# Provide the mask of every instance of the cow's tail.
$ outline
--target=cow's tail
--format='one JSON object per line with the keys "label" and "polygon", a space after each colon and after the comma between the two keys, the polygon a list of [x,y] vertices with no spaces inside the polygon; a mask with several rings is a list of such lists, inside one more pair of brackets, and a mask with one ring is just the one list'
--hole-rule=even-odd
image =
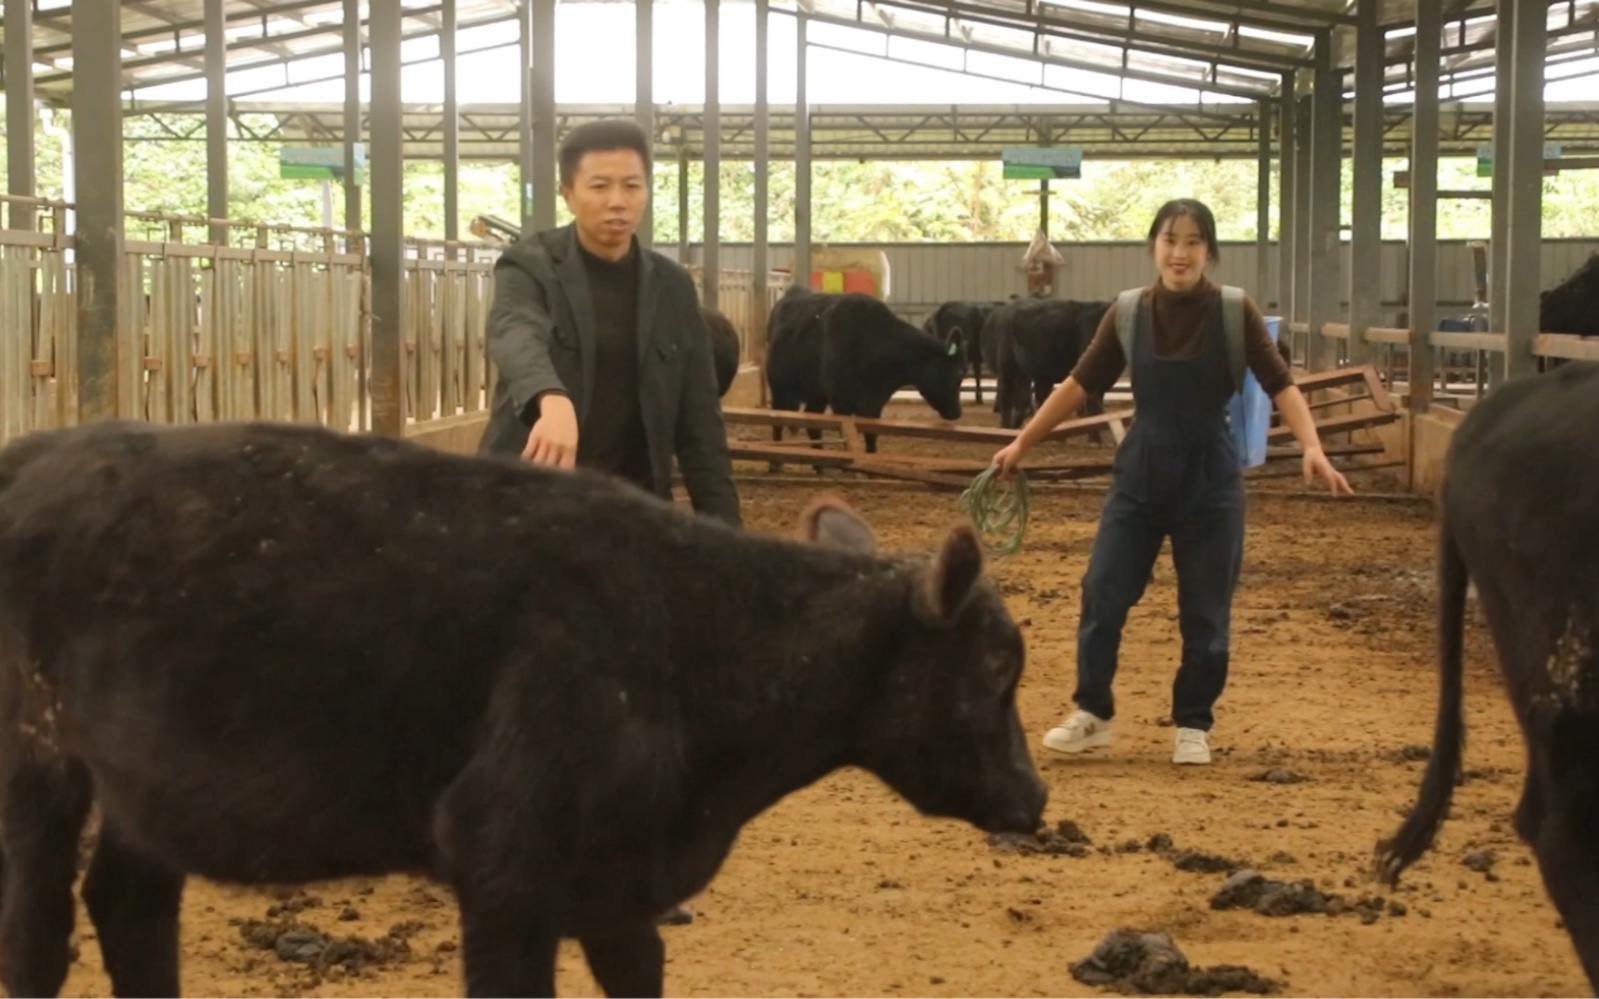
{"label": "cow's tail", "polygon": [[1440,525],[1438,620],[1440,696],[1435,723],[1434,746],[1422,782],[1419,799],[1394,836],[1381,842],[1377,849],[1377,879],[1390,886],[1396,885],[1401,873],[1429,849],[1447,813],[1461,771],[1465,733],[1463,710],[1463,649],[1465,614],[1469,575],[1446,513]]}

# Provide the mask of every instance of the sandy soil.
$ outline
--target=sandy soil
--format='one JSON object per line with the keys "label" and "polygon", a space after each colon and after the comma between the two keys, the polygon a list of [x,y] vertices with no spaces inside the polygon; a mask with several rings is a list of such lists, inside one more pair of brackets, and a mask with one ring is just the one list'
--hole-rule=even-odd
{"label": "sandy soil", "polygon": [[[1120,681],[1118,742],[1109,753],[1073,761],[1035,750],[1052,793],[1048,820],[1073,819],[1092,841],[1084,857],[1000,852],[970,827],[922,818],[867,774],[846,771],[786,800],[751,824],[719,878],[695,903],[696,923],[667,930],[669,993],[692,995],[1097,995],[1067,970],[1117,926],[1166,930],[1196,965],[1245,964],[1297,995],[1574,995],[1589,989],[1509,817],[1519,793],[1523,754],[1480,626],[1470,634],[1468,777],[1438,844],[1385,909],[1275,917],[1209,907],[1232,865],[1250,864],[1276,879],[1307,880],[1352,902],[1380,893],[1365,878],[1374,841],[1392,831],[1418,786],[1436,700],[1432,646],[1432,532],[1425,504],[1314,499],[1293,479],[1262,484],[1252,499],[1244,578],[1235,612],[1232,682],[1218,709],[1214,766],[1179,770],[1170,763],[1169,690],[1179,648],[1169,551],[1127,628]],[[184,986],[189,995],[456,995],[460,988],[456,917],[449,891],[405,878],[331,883],[276,893],[190,882],[184,913]],[[1025,550],[993,570],[1029,640],[1029,666],[1019,697],[1032,744],[1069,709],[1077,605],[1101,496],[1093,490],[1036,490]],[[804,472],[797,485],[743,481],[747,518],[754,529],[785,532],[816,487],[839,486],[875,524],[887,549],[927,551],[958,517],[953,494],[854,485]],[[282,921],[294,919],[334,938],[361,937],[327,973],[279,956],[307,937],[282,939]],[[109,995],[92,929],[80,922],[82,951],[66,994]],[[575,946],[563,947],[560,987],[568,995],[597,995]],[[1188,850],[1220,857],[1212,874],[1178,868]],[[1140,845],[1164,832],[1174,848],[1154,853]],[[1272,769],[1304,780],[1284,784],[1254,779]],[[1356,488],[1390,489],[1372,472]]]}

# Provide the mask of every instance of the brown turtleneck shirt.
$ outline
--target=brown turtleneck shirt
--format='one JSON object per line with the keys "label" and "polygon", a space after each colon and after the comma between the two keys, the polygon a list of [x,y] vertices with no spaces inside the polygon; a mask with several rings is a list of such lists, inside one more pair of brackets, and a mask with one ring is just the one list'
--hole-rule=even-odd
{"label": "brown turtleneck shirt", "polygon": [[[1223,337],[1220,288],[1206,277],[1195,288],[1182,292],[1172,292],[1157,280],[1144,297],[1152,300],[1153,349],[1156,356],[1178,360],[1198,355],[1208,335]],[[1114,307],[1105,314],[1093,339],[1071,374],[1090,396],[1102,395],[1113,387],[1128,363],[1116,334]],[[1293,383],[1293,375],[1272,340],[1261,313],[1252,299],[1245,298],[1245,353],[1247,364],[1268,396],[1273,397]]]}

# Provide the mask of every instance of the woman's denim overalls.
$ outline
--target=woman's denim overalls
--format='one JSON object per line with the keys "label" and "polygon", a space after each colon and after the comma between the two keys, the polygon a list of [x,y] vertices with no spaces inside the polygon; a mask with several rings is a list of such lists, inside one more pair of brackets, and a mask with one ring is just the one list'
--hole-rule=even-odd
{"label": "woman's denim overalls", "polygon": [[1148,295],[1141,299],[1129,363],[1135,407],[1134,424],[1119,449],[1084,585],[1078,643],[1077,707],[1108,721],[1114,714],[1113,684],[1122,632],[1128,613],[1141,597],[1164,539],[1169,535],[1177,576],[1182,658],[1173,687],[1173,720],[1178,727],[1209,730],[1213,723],[1212,706],[1224,689],[1228,671],[1230,609],[1242,561],[1245,502],[1241,463],[1227,428],[1228,405],[1233,392],[1217,294],[1201,350],[1191,359],[1165,359],[1154,355],[1151,308]]}

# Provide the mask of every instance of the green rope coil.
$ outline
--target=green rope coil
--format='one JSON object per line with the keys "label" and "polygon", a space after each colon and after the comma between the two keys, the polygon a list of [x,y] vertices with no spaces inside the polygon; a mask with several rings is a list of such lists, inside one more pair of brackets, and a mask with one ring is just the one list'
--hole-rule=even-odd
{"label": "green rope coil", "polygon": [[1013,471],[1009,490],[1000,479],[997,467],[991,466],[977,476],[961,496],[960,509],[970,517],[979,534],[985,538],[1009,531],[1001,540],[989,543],[991,553],[1001,558],[1014,554],[1020,547],[1025,533],[1028,516],[1029,499],[1026,475],[1019,469]]}

